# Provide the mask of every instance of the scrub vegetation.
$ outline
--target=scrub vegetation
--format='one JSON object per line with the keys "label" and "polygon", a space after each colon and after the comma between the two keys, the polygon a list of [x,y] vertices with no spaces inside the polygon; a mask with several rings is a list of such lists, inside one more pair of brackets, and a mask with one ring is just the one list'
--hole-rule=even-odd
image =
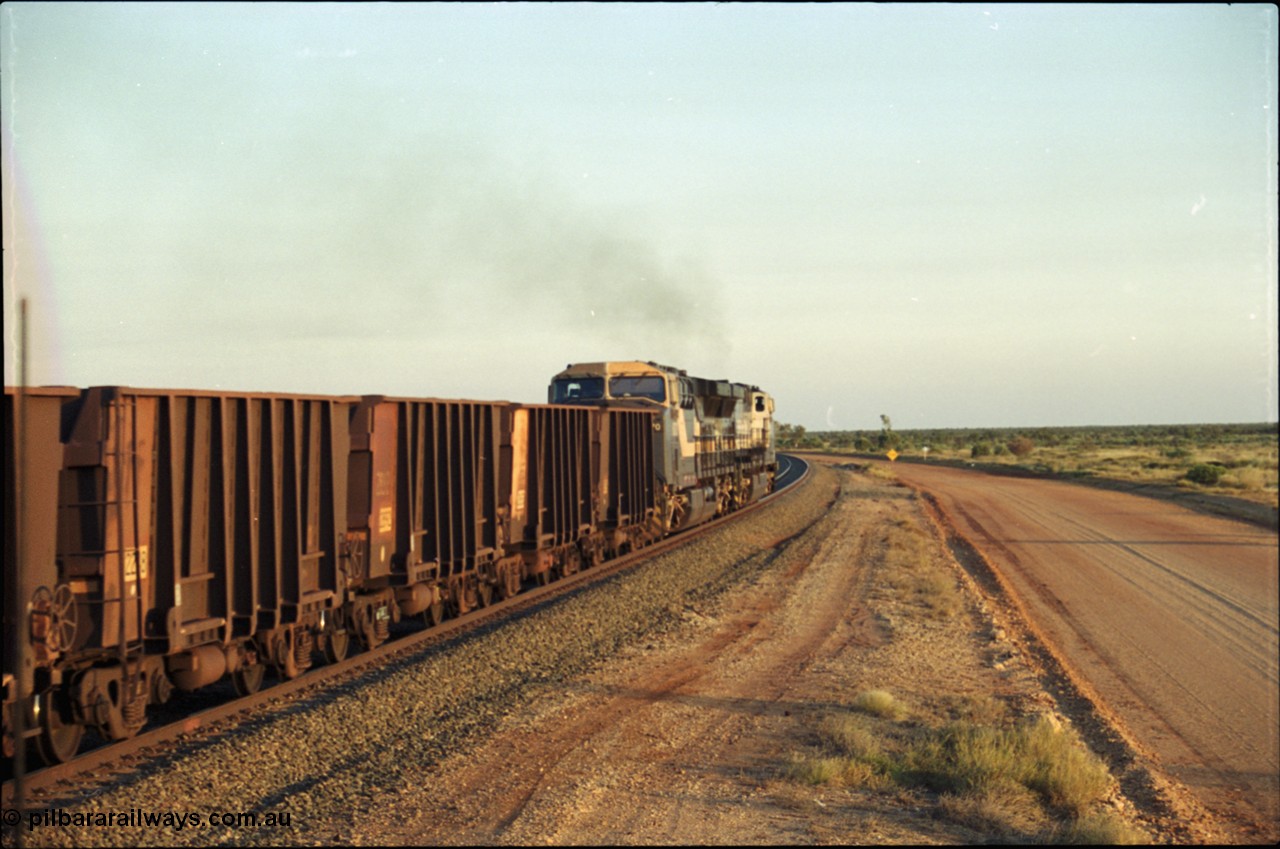
{"label": "scrub vegetation", "polygon": [[[924,532],[919,525],[904,519],[888,523],[885,530],[886,583],[899,601],[922,609],[927,616],[935,618],[948,618],[960,610],[963,600],[955,575],[931,556],[937,542]],[[873,694],[863,694],[869,698]]]}
{"label": "scrub vegetation", "polygon": [[[841,786],[872,792],[916,792],[935,804],[940,815],[991,836],[1040,842],[1123,844],[1146,842],[1148,837],[1130,826],[1104,806],[1113,784],[1105,765],[1082,744],[1076,734],[1045,713],[1013,721],[1004,711],[980,699],[957,697],[952,721],[939,725],[902,721],[910,712],[885,691],[863,693],[849,711],[825,715],[812,730],[812,745],[808,752],[794,755],[786,772],[792,780],[811,786]],[[868,710],[864,704],[895,705],[895,710]]]}
{"label": "scrub vegetation", "polygon": [[801,426],[778,424],[778,447],[783,450],[814,450],[856,454],[883,454],[891,447],[906,461],[940,462],[997,468],[1018,468],[1035,473],[1080,478],[1110,479],[1139,484],[1160,484],[1237,497],[1276,506],[1280,431],[1275,424],[1225,424],[989,429],[892,430],[887,423],[881,430],[808,432]]}

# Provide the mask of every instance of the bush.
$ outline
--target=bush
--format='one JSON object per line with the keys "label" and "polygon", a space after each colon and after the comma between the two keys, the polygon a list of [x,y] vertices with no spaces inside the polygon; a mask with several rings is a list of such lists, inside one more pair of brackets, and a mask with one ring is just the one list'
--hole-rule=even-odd
{"label": "bush", "polygon": [[1186,474],[1186,478],[1194,483],[1209,486],[1216,485],[1226,470],[1221,466],[1213,464],[1196,464],[1191,467]]}
{"label": "bush", "polygon": [[1029,788],[1042,794],[1050,805],[1072,811],[1079,817],[1092,802],[1102,798],[1107,791],[1110,781],[1105,765],[1093,754],[1081,745],[1075,734],[1062,729],[1053,722],[1043,717],[1038,721],[1020,726],[1019,745],[1030,762],[1022,782]]}
{"label": "bush", "polygon": [[986,442],[978,442],[973,445],[971,449],[971,458],[978,458],[991,455],[993,451],[991,444]]}
{"label": "bush", "polygon": [[1265,476],[1262,470],[1257,468],[1240,468],[1222,479],[1223,484],[1237,488],[1249,490],[1260,490],[1265,488]]}
{"label": "bush", "polygon": [[1035,447],[1032,440],[1024,436],[1019,436],[1011,440],[1008,444],[1008,450],[1016,456],[1020,458],[1024,457],[1030,454]]}

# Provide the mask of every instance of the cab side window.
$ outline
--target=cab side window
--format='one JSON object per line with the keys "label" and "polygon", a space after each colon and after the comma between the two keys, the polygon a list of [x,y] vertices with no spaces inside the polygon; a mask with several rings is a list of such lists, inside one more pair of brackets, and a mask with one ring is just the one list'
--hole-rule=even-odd
{"label": "cab side window", "polygon": [[685,379],[679,380],[679,407],[686,409],[694,409],[694,396],[692,383]]}

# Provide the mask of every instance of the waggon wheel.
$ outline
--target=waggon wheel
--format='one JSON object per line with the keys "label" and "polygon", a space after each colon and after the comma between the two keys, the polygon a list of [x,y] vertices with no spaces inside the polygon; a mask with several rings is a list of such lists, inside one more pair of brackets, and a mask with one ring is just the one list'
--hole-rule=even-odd
{"label": "waggon wheel", "polygon": [[428,627],[433,627],[442,623],[445,617],[445,606],[443,601],[436,601],[420,614],[423,622]]}
{"label": "waggon wheel", "polygon": [[36,740],[36,747],[40,756],[46,764],[52,765],[66,762],[72,759],[77,753],[83,733],[83,726],[68,719],[63,713],[63,699],[57,696],[54,691],[48,691],[39,696],[36,703],[40,733]]}
{"label": "waggon wheel", "polygon": [[508,599],[518,594],[520,590],[521,579],[518,569],[514,568],[506,569],[503,574],[499,588],[501,599]]}
{"label": "waggon wheel", "polygon": [[477,601],[475,585],[465,576],[455,576],[449,580],[448,589],[448,610],[451,616],[460,617],[474,609]]}
{"label": "waggon wheel", "polygon": [[345,609],[340,606],[330,610],[330,620],[325,634],[323,652],[326,662],[331,664],[341,662],[348,654],[350,642],[350,633],[347,628]]}
{"label": "waggon wheel", "polygon": [[338,663],[345,659],[349,650],[350,637],[348,632],[344,629],[340,630],[336,629],[329,632],[325,640],[324,655],[326,662],[331,664]]}
{"label": "waggon wheel", "polygon": [[254,694],[260,689],[264,679],[266,669],[265,664],[259,663],[242,665],[233,672],[232,677],[236,693],[242,697]]}

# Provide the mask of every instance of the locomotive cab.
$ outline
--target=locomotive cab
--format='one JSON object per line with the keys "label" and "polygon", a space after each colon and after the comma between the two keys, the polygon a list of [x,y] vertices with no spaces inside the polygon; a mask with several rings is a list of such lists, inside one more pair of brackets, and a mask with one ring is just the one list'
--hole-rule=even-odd
{"label": "locomotive cab", "polygon": [[671,394],[668,385],[668,375],[663,372],[663,368],[649,363],[631,362],[572,365],[553,379],[548,395],[549,404],[644,404],[648,402],[665,405]]}

